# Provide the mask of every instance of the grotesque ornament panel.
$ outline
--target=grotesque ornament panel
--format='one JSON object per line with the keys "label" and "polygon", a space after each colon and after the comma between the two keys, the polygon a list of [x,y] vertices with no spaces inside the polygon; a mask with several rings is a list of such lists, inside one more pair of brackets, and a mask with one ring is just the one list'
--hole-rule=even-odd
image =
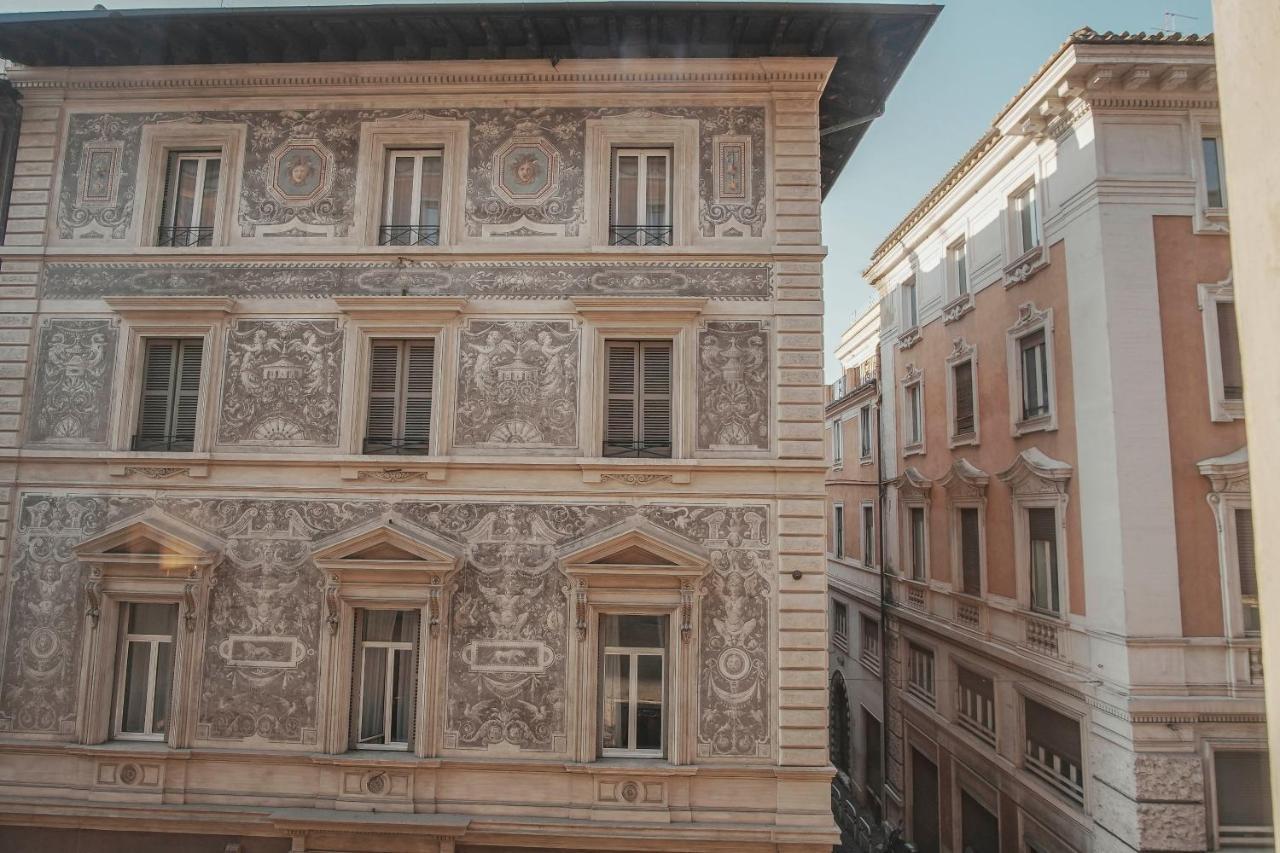
{"label": "grotesque ornament panel", "polygon": [[146,499],[27,494],[20,501],[7,590],[7,638],[3,685],[0,691],[0,731],[52,734],[68,737],[74,732],[81,642],[86,610],[84,587],[90,570],[75,559],[72,547],[107,526],[144,510],[150,502]]}
{"label": "grotesque ornament panel", "polygon": [[229,331],[219,434],[219,442],[249,445],[289,445],[336,446],[337,440],[343,336],[336,320],[241,320]]}
{"label": "grotesque ornament panel", "polygon": [[114,320],[82,320],[48,319],[43,322],[40,331],[32,420],[28,437],[30,441],[81,445],[106,443],[117,337],[117,326]]}
{"label": "grotesque ornament panel", "polygon": [[698,408],[697,448],[707,450],[766,450],[769,446],[769,338],[766,321],[707,321],[699,331]]}
{"label": "grotesque ornament panel", "polygon": [[571,321],[471,321],[460,336],[460,347],[454,444],[460,447],[513,448],[573,448],[577,446],[577,418],[579,331]]}

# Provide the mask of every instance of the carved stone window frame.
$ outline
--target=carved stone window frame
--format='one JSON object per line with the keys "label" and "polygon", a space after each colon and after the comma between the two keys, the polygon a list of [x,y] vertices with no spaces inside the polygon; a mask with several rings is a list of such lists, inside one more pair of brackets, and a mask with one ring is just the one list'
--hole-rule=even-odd
{"label": "carved stone window frame", "polygon": [[989,481],[989,475],[963,458],[958,458],[939,483],[946,493],[948,517],[952,590],[955,594],[971,598],[964,590],[961,524],[961,509],[976,509],[978,513],[979,589],[978,599],[985,597],[988,588],[986,514],[987,501],[986,492]]}
{"label": "carved stone window frame", "polygon": [[[933,481],[927,478],[915,467],[909,466],[892,483],[896,487],[901,510],[899,514],[899,539],[902,551],[900,558],[903,579],[910,583],[928,585],[930,578],[930,535],[931,514],[930,510]],[[923,509],[924,531],[922,577],[916,578],[912,576],[911,512],[913,508]]]}
{"label": "carved stone window frame", "polygon": [[180,617],[174,641],[174,671],[169,700],[169,728],[162,743],[171,748],[188,748],[194,741],[208,617],[208,595],[213,573],[222,558],[223,541],[156,511],[123,521],[80,543],[73,550],[78,559],[89,566],[85,582],[86,622],[82,644],[76,736],[78,743],[98,745],[111,737],[121,624],[124,603],[153,603],[178,605]]}
{"label": "carved stone window frame", "polygon": [[200,254],[224,250],[235,241],[236,215],[244,170],[247,126],[243,124],[177,122],[161,124],[145,124],[142,129],[139,152],[137,197],[140,201],[140,209],[127,240],[137,246],[155,252],[174,252],[173,248],[157,246],[157,231],[162,218],[169,156],[175,152],[202,150],[220,151],[219,184],[211,247],[181,247],[182,254]]}
{"label": "carved stone window frame", "polygon": [[1210,419],[1215,422],[1228,422],[1245,419],[1244,400],[1227,400],[1225,394],[1218,312],[1222,310],[1234,310],[1234,296],[1233,275],[1229,273],[1224,280],[1211,284],[1202,283],[1197,285],[1197,306],[1201,313],[1206,362]]}
{"label": "carved stone window frame", "polygon": [[1199,749],[1204,777],[1204,793],[1211,850],[1231,850],[1243,841],[1248,845],[1245,849],[1261,849],[1274,842],[1275,832],[1273,825],[1271,842],[1264,837],[1250,837],[1259,847],[1249,843],[1237,833],[1224,841],[1218,793],[1216,759],[1217,753],[1236,752],[1256,752],[1269,753],[1269,745],[1264,736],[1256,739],[1228,738],[1220,735],[1204,738]]}
{"label": "carved stone window frame", "polygon": [[[954,339],[952,349],[945,360],[948,448],[980,444],[981,421],[980,412],[977,344],[968,344],[965,339],[961,337]],[[968,361],[971,367],[972,410],[974,426],[972,434],[960,435],[955,434],[956,416],[956,397],[955,368]]]}
{"label": "carved stone window frame", "polygon": [[[589,415],[581,420],[583,429],[579,444],[593,457],[600,457],[608,465],[651,467],[693,457],[697,407],[694,402],[696,383],[696,323],[709,300],[703,297],[582,297],[571,300],[583,322],[583,364],[591,367],[582,376],[581,399],[588,401]],[[603,447],[607,366],[607,342],[611,340],[670,341],[672,348],[672,454],[670,460],[631,460],[623,458],[604,458],[601,453]]]}
{"label": "carved stone window frame", "polygon": [[[573,618],[576,640],[569,649],[570,692],[569,727],[571,760],[586,762],[602,760],[599,749],[600,621],[604,614],[663,615],[668,617],[666,692],[664,712],[667,716],[663,758],[609,760],[664,762],[673,765],[691,765],[696,759],[698,676],[697,650],[700,644],[700,581],[711,566],[706,549],[678,538],[643,518],[637,516],[568,545],[560,551],[561,564],[572,585]],[[633,556],[648,553],[650,562],[611,562],[615,555]]]}
{"label": "carved stone window frame", "polygon": [[610,176],[613,148],[618,147],[664,147],[672,149],[672,244],[663,250],[690,246],[697,236],[699,184],[699,120],[633,114],[586,120],[585,174],[584,187],[589,244],[593,251],[612,253],[634,253],[654,250],[609,244],[609,214],[612,189]]}
{"label": "carved stone window frame", "polygon": [[[464,220],[470,123],[465,120],[431,119],[386,119],[362,123],[358,151],[355,198],[359,199],[352,233],[365,252],[397,255],[426,254],[444,252],[465,240]],[[441,149],[442,156],[441,224],[438,245],[380,246],[378,236],[384,205],[388,151],[398,149]]]}
{"label": "carved stone window frame", "polygon": [[[943,251],[943,259],[945,283],[945,303],[943,309],[943,321],[950,324],[975,308],[972,269],[969,254],[969,242],[967,230],[963,224],[946,242]],[[963,293],[959,290],[959,280],[957,266],[954,262],[957,252],[964,261],[966,287]]]}
{"label": "carved stone window frame", "polygon": [[435,350],[429,454],[416,456],[366,456],[371,466],[401,469],[417,460],[437,460],[450,452],[453,420],[447,415],[454,407],[454,359],[445,357],[456,345],[456,319],[466,307],[466,299],[456,297],[340,296],[333,299],[347,318],[346,354],[343,383],[355,391],[347,397],[352,401],[341,414],[340,434],[346,437],[341,451],[361,457],[367,423],[368,387],[372,341],[382,339],[433,340]]}
{"label": "carved stone window frame", "polygon": [[[1068,487],[1073,471],[1069,464],[1049,457],[1036,447],[1021,452],[1011,466],[997,475],[1009,487],[1011,495],[1017,604],[1020,609],[1034,614],[1036,618],[1065,624],[1070,620],[1071,609],[1067,535]],[[1061,609],[1057,615],[1031,609],[1031,592],[1030,528],[1027,509],[1050,508],[1055,509],[1058,581]]]}
{"label": "carved stone window frame", "polygon": [[1202,460],[1197,463],[1198,470],[1209,480],[1211,490],[1205,497],[1214,517],[1218,549],[1221,590],[1223,598],[1224,637],[1257,640],[1257,633],[1246,633],[1243,627],[1245,623],[1241,597],[1238,544],[1235,515],[1236,510],[1252,510],[1248,447],[1243,446],[1229,455]]}
{"label": "carved stone window frame", "polygon": [[[1005,204],[1002,219],[1004,230],[1006,263],[1003,271],[1004,287],[1008,288],[1024,282],[1049,263],[1048,241],[1045,228],[1046,215],[1045,190],[1046,185],[1038,164],[1033,170],[1010,188],[1005,195]],[[1032,194],[1032,202],[1035,209],[1038,244],[1025,251],[1021,248],[1022,237],[1021,224],[1015,201],[1029,190]]]}
{"label": "carved stone window frame", "polygon": [[1225,162],[1225,154],[1223,149],[1221,123],[1217,111],[1191,111],[1190,116],[1190,132],[1191,172],[1195,179],[1196,189],[1195,214],[1193,221],[1193,234],[1226,234],[1230,233],[1229,198],[1225,172],[1221,171],[1225,206],[1212,208],[1208,203],[1207,167],[1204,161],[1203,145],[1202,141],[1206,136],[1217,139],[1219,157]]}
{"label": "carved stone window frame", "polygon": [[[351,753],[351,706],[356,610],[417,610],[419,617],[414,734],[408,753],[420,758],[439,754],[442,738],[449,602],[449,577],[462,566],[463,551],[455,544],[401,518],[388,514],[314,544],[313,561],[325,575],[325,619],[320,642],[320,750],[330,754]],[[380,548],[383,556],[363,556]]]}
{"label": "carved stone window frame", "polygon": [[[1059,405],[1057,395],[1053,308],[1038,309],[1032,301],[1019,306],[1018,315],[1013,325],[1006,330],[1006,350],[1009,397],[1010,434],[1015,437],[1035,432],[1050,432],[1058,429]],[[1047,386],[1046,390],[1049,412],[1027,420],[1021,419],[1023,387],[1024,383],[1020,342],[1024,338],[1039,331],[1043,331],[1045,342],[1045,355],[1047,370]],[[975,396],[978,387],[975,382]]]}
{"label": "carved stone window frame", "polygon": [[[226,328],[235,309],[235,301],[228,297],[178,296],[121,296],[105,298],[106,303],[121,319],[121,339],[124,345],[119,348],[120,405],[116,407],[109,434],[109,446],[118,451],[130,451],[148,458],[170,455],[188,459],[197,454],[207,454],[213,446],[217,417],[218,392],[221,387]],[[200,338],[203,343],[200,392],[193,449],[187,452],[159,451],[131,451],[131,437],[135,434],[140,408],[146,345],[149,338]]]}
{"label": "carved stone window frame", "polygon": [[[926,452],[927,438],[926,409],[924,397],[925,392],[924,371],[914,363],[908,363],[903,375],[899,380],[899,391],[901,403],[901,456],[904,458],[915,455],[922,455]],[[913,387],[918,389],[919,411],[919,440],[913,440],[910,432],[911,424],[910,391]]]}
{"label": "carved stone window frame", "polygon": [[966,794],[996,818],[998,827],[1003,835],[1005,822],[1016,817],[1001,810],[999,790],[990,781],[961,761],[951,761],[951,814],[957,817],[951,823],[951,850],[962,850],[963,827],[960,819],[962,804],[962,797]]}

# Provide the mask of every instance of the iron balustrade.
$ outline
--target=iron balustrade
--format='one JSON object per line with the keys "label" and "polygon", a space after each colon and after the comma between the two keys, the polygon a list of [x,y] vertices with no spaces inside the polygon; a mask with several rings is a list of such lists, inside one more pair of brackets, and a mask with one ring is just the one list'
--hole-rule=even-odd
{"label": "iron balustrade", "polygon": [[672,458],[672,448],[670,442],[613,442],[605,441],[603,447],[603,456],[608,457],[666,458]]}
{"label": "iron balustrade", "polygon": [[167,435],[156,436],[150,435],[133,435],[131,442],[131,450],[139,451],[191,452],[194,447],[194,441],[192,437]]}
{"label": "iron balustrade", "polygon": [[379,234],[379,245],[404,246],[418,246],[422,245],[439,246],[440,226],[385,225],[380,227]]}
{"label": "iron balustrade", "polygon": [[673,227],[669,225],[662,226],[652,225],[611,225],[610,230],[610,244],[625,246],[672,246]]}
{"label": "iron balustrade", "polygon": [[363,443],[363,454],[368,455],[427,455],[429,451],[429,446],[427,442],[396,442],[365,439]]}
{"label": "iron balustrade", "polygon": [[170,247],[181,248],[197,246],[206,247],[212,245],[213,227],[199,226],[201,227],[160,227],[158,233],[158,245],[162,247]]}

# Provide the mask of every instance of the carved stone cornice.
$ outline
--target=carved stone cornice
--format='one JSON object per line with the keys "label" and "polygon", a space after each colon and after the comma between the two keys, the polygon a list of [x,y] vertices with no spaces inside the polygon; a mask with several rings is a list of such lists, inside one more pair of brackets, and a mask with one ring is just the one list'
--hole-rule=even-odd
{"label": "carved stone cornice", "polygon": [[893,480],[892,484],[897,488],[900,498],[905,501],[914,502],[927,501],[934,482],[924,476],[917,468],[911,466],[904,469],[903,473]]}
{"label": "carved stone cornice", "polygon": [[953,464],[946,474],[939,482],[952,498],[966,497],[983,498],[989,481],[989,475],[963,458],[959,458]]}
{"label": "carved stone cornice", "polygon": [[955,322],[974,309],[975,305],[972,293],[967,293],[961,295],[947,304],[943,309],[943,318],[944,324]]}
{"label": "carved stone cornice", "polygon": [[1246,445],[1229,454],[1198,461],[1197,467],[1201,474],[1209,479],[1212,491],[1211,498],[1225,493],[1248,495],[1250,491],[1250,478],[1248,449]]}
{"label": "carved stone cornice", "polygon": [[1049,457],[1037,448],[1033,447],[1022,451],[1008,468],[997,475],[1017,495],[1049,494],[1064,495],[1073,471],[1072,465]]}
{"label": "carved stone cornice", "polygon": [[342,312],[362,320],[449,320],[465,309],[467,302],[466,298],[443,296],[409,296],[378,295],[374,296],[335,296],[334,301]]}

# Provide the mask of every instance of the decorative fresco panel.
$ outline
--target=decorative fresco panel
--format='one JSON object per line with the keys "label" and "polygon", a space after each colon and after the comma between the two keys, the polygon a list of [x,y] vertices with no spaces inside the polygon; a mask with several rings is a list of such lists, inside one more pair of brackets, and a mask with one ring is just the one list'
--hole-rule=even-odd
{"label": "decorative fresco panel", "polygon": [[454,442],[456,447],[482,447],[495,449],[544,448],[573,448],[577,447],[579,330],[572,321],[509,321],[471,320],[460,335]]}
{"label": "decorative fresco panel", "polygon": [[[566,236],[579,235],[584,215],[585,124],[588,119],[638,114],[629,108],[603,108],[477,108],[424,111],[352,110],[107,113],[76,113],[71,116],[62,168],[64,175],[86,175],[81,181],[63,180],[57,207],[58,235],[64,239],[124,240],[134,219],[142,127],[178,123],[242,124],[249,128],[237,218],[241,237],[349,237],[355,218],[354,190],[361,123],[385,119],[459,119],[471,122],[465,213],[466,233],[475,238],[496,227],[509,226],[515,234],[530,223]],[[766,218],[764,199],[765,110],[761,107],[669,107],[642,114],[699,120],[699,232],[705,236],[761,236]],[[716,150],[714,139],[746,139],[741,149]]]}
{"label": "decorative fresco panel", "polygon": [[335,446],[337,442],[344,335],[336,320],[287,320],[239,320],[229,332],[218,436],[222,444]]}
{"label": "decorative fresco panel", "polygon": [[434,295],[476,298],[549,298],[594,295],[702,296],[728,300],[768,300],[772,294],[770,266],[757,263],[647,262],[619,263],[585,262],[453,263],[422,261],[406,266],[393,262],[343,264],[316,262],[289,263],[54,263],[47,265],[42,290],[43,297],[77,299],[116,295],[223,295],[237,297],[287,297],[310,298],[339,295]]}
{"label": "decorative fresco panel", "polygon": [[768,511],[764,506],[508,504],[478,503],[282,500],[27,494],[21,498],[8,591],[6,651],[0,696],[0,731],[42,733],[70,740],[74,733],[81,636],[86,621],[83,587],[89,569],[74,558],[72,547],[106,527],[148,510],[164,512],[226,541],[223,559],[214,570],[197,716],[197,738],[208,741],[310,745],[318,743],[319,645],[323,621],[323,575],[311,558],[312,544],[391,512],[464,546],[465,563],[452,580],[444,724],[446,748],[566,754],[567,653],[573,639],[567,580],[554,555],[560,548],[638,515],[710,551],[712,565],[700,585],[700,628],[697,753],[704,758],[764,758],[770,751],[768,655],[773,596],[770,568],[773,560]]}
{"label": "decorative fresco panel", "polygon": [[767,321],[708,321],[699,329],[698,400],[697,448],[708,450],[767,450],[769,446],[769,411],[770,347]]}
{"label": "decorative fresco panel", "polygon": [[35,373],[35,386],[28,440],[34,442],[85,445],[104,444],[107,437],[118,328],[115,320],[99,319],[86,320],[46,319],[41,323]]}
{"label": "decorative fresco panel", "polygon": [[5,599],[7,635],[3,682],[0,691],[0,731],[51,734],[71,739],[75,726],[82,629],[85,617],[84,581],[89,570],[74,557],[72,547],[108,526],[144,510],[149,500],[120,497],[25,495],[19,505]]}

